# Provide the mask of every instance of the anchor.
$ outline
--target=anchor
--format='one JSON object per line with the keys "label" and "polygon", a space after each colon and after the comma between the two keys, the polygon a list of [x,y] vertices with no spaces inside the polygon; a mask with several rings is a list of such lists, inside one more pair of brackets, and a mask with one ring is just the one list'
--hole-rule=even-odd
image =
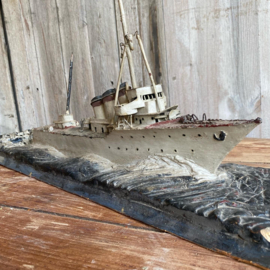
{"label": "anchor", "polygon": [[224,141],[226,137],[227,134],[223,131],[220,131],[219,137],[218,138],[216,134],[214,134],[214,139],[218,140],[219,141]]}

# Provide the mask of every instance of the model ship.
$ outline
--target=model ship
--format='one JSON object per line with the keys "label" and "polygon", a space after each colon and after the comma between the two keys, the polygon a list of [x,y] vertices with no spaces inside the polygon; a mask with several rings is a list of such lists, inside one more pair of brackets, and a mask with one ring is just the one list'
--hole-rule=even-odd
{"label": "model ship", "polygon": [[[139,87],[136,82],[132,58],[133,44],[133,35],[128,34],[122,0],[119,0],[121,18],[125,43],[121,44],[122,52],[120,70],[116,89],[107,90],[100,96],[94,97],[91,102],[95,117],[86,119],[79,124],[70,112],[70,106],[73,60],[72,56],[70,63],[69,81],[65,114],[59,116],[58,120],[51,125],[20,133],[0,136],[0,164],[70,192],[84,197],[162,230],[167,231],[215,251],[220,251],[248,262],[270,267],[269,209],[270,201],[269,197],[270,189],[269,173],[259,168],[233,164],[219,165],[227,153],[253,129],[261,123],[261,119],[249,120],[229,120],[207,119],[205,113],[200,121],[194,114],[182,116],[176,106],[168,107],[166,97],[161,85],[155,83],[139,34],[135,33],[151,82],[150,86]],[[128,59],[131,83],[121,83],[124,61]]]}
{"label": "model ship", "polygon": [[[141,38],[137,32],[135,33],[151,82],[150,86],[137,87],[133,64],[132,53],[134,49],[133,40],[133,35],[128,34],[123,5],[121,0],[119,0],[121,19],[125,43],[121,45],[122,50],[120,70],[116,89],[107,90],[102,95],[94,97],[91,102],[94,111],[95,117],[84,121],[82,130],[76,126],[76,122],[69,112],[69,106],[71,90],[71,77],[70,75],[66,114],[60,116],[58,121],[52,126],[48,128],[38,128],[33,131],[33,143],[49,145],[70,156],[76,157],[91,153],[101,156],[114,162],[122,164],[146,158],[151,155],[162,154],[179,155],[192,161],[211,172],[215,172],[220,163],[229,151],[234,147],[254,128],[261,123],[261,119],[251,120],[221,120],[207,119],[204,114],[201,121],[194,115],[181,115],[176,106],[168,107],[166,97],[160,84],[156,84],[146,57]],[[131,86],[126,83],[120,83],[123,70],[123,64],[126,56],[128,60],[131,82]],[[72,60],[70,69],[72,72]]]}

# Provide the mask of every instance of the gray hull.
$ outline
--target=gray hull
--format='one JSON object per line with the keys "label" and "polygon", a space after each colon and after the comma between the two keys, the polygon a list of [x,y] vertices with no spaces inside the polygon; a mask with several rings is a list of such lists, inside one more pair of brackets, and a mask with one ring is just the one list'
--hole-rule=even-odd
{"label": "gray hull", "polygon": [[[72,157],[78,157],[90,154],[95,154],[110,160],[115,163],[124,164],[146,158],[149,156],[159,154],[176,154],[193,161],[200,166],[208,170],[209,172],[214,173],[219,165],[227,154],[253,129],[259,124],[254,121],[243,121],[235,125],[224,125],[205,127],[191,127],[187,128],[182,126],[175,128],[162,128],[144,129],[122,130],[113,130],[110,134],[97,137],[95,133],[88,133],[87,136],[83,132],[79,134],[78,129],[58,130],[51,132],[40,130],[34,130],[33,135],[33,143],[52,146],[61,152]],[[226,137],[224,141],[219,141],[213,137],[215,133],[217,138],[221,131],[226,132]]]}

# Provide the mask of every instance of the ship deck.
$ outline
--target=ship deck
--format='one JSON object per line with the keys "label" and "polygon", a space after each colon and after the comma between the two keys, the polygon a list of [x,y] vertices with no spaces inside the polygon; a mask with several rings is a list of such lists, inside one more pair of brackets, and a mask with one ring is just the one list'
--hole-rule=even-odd
{"label": "ship deck", "polygon": [[[257,123],[262,123],[260,118],[253,120],[224,120],[216,119],[204,121],[197,121],[189,123],[181,123],[181,121],[178,117],[177,119],[160,122],[154,124],[148,125],[138,125],[133,127],[133,130],[152,129],[187,129],[191,128],[212,127],[235,126],[246,124]],[[53,129],[52,133],[66,135],[85,137],[94,138],[103,138],[107,136],[107,134],[94,132],[88,129],[89,128],[84,128],[83,130],[79,127],[69,127],[71,128],[59,129]],[[42,127],[41,128],[37,128],[37,130],[44,130]],[[46,130],[45,128],[45,132],[49,132]]]}
{"label": "ship deck", "polygon": [[236,126],[246,124],[256,123],[260,123],[263,121],[259,118],[258,118],[254,120],[229,120],[213,119],[205,121],[200,120],[187,122],[183,121],[183,119],[179,118],[176,119],[160,122],[150,125],[145,128],[150,129],[172,129],[177,128],[186,129],[191,128],[212,127],[232,126]]}
{"label": "ship deck", "polygon": [[[0,262],[4,269],[124,269],[184,269],[244,269],[249,270],[258,268],[237,261],[226,256],[215,253],[172,235],[165,233],[87,200],[71,194],[31,178],[31,172],[29,177],[0,166],[0,206],[1,214],[0,247],[1,251]],[[270,140],[256,139],[245,139],[227,156],[224,162],[231,162],[253,166],[270,168]]]}
{"label": "ship deck", "polygon": [[[106,134],[104,133],[100,133],[94,132],[86,128],[83,129],[83,130],[79,127],[69,127],[71,128],[59,129],[54,128],[52,132],[49,133],[57,134],[75,136],[85,137],[94,138],[102,138],[106,137]],[[41,131],[44,129],[42,128],[38,128],[35,130],[39,130]],[[46,129],[45,132],[48,132]]]}

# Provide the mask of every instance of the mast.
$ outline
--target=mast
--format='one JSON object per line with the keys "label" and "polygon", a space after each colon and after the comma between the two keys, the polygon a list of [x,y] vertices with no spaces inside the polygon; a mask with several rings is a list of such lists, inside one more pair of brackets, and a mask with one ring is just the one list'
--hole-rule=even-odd
{"label": "mast", "polygon": [[70,60],[69,76],[68,88],[67,95],[66,111],[66,115],[67,114],[71,113],[69,112],[70,110],[70,102],[71,90],[72,78],[73,62],[73,52]]}
{"label": "mast", "polygon": [[135,74],[133,60],[132,56],[131,51],[134,50],[132,38],[132,35],[128,33],[125,15],[125,12],[123,6],[122,0],[118,0],[119,4],[120,14],[121,21],[122,23],[123,33],[125,41],[126,51],[127,56],[129,65],[130,74],[132,86],[132,88],[137,88],[137,84]]}
{"label": "mast", "polygon": [[[115,106],[117,106],[118,102],[119,90],[120,82],[123,69],[123,63],[125,55],[126,54],[128,59],[130,74],[133,88],[137,88],[136,80],[134,70],[133,60],[132,58],[131,51],[134,50],[132,35],[128,33],[125,15],[125,12],[123,6],[122,0],[118,0],[119,4],[121,22],[122,22],[123,33],[125,41],[120,70],[116,91]],[[152,73],[150,66],[147,60],[147,59],[141,39],[138,33],[136,32],[135,34],[139,44],[144,61],[145,64],[155,93],[157,103],[158,111],[160,112],[162,107],[161,102],[158,96],[158,92],[156,86]]]}
{"label": "mast", "polygon": [[123,48],[124,47],[122,55],[121,65],[120,66],[120,70],[119,74],[118,79],[116,90],[115,102],[114,106],[117,106],[119,101],[118,100],[119,95],[119,91],[121,80],[122,73],[123,71],[124,61],[126,54],[126,48],[127,48],[124,44]]}
{"label": "mast", "polygon": [[152,73],[149,63],[148,63],[146,55],[144,49],[142,41],[139,34],[137,33],[136,32],[136,37],[138,41],[143,57],[148,73],[149,76],[154,89],[155,94],[157,102],[159,112],[161,111],[161,107],[160,100],[158,96],[158,94],[156,86]]}

